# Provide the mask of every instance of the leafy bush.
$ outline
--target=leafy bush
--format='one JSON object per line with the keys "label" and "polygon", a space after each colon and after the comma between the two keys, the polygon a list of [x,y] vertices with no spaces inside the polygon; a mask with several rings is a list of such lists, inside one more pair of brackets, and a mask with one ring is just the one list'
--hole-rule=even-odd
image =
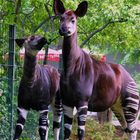
{"label": "leafy bush", "polygon": [[140,73],[134,73],[134,76],[133,76],[137,84],[139,91],[140,94]]}

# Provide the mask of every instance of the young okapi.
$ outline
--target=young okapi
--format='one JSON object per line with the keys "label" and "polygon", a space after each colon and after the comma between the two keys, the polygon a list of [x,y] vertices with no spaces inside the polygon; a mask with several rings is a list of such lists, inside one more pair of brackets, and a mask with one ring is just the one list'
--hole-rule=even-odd
{"label": "young okapi", "polygon": [[77,11],[67,10],[65,9],[63,3],[59,0],[54,0],[54,10],[55,14],[61,16],[60,23],[60,27],[59,32],[61,36],[64,36],[62,53],[63,61],[63,65],[64,69],[60,79],[60,89],[61,93],[64,112],[64,139],[67,140],[69,139],[72,127],[73,115],[73,108],[76,107],[78,112],[78,139],[83,140],[84,138],[86,117],[87,117],[87,110],[92,111],[98,112],[103,111],[109,108],[111,108],[120,122],[125,131],[128,135],[129,140],[136,140],[137,131],[136,128],[135,123],[137,120],[138,112],[140,104],[140,99],[138,91],[136,84],[130,75],[121,65],[108,63],[109,62],[103,62],[96,60],[86,53],[78,46],[77,39],[77,17],[83,17],[86,13],[88,5],[86,1],[81,2],[76,10]]}
{"label": "young okapi", "polygon": [[37,58],[36,56],[37,54],[47,42],[47,41],[44,37],[36,36],[29,36],[29,37],[22,39],[16,39],[16,42],[19,47],[25,46],[25,51],[24,64],[23,75],[20,83],[18,95],[18,109],[17,107],[18,118],[15,130],[14,140],[18,140],[22,132],[26,119],[28,111],[31,109],[38,111],[39,111],[40,115],[39,120],[39,132],[41,140],[47,140],[48,134],[48,107],[52,102],[56,94],[59,90],[59,81],[60,77],[58,72],[54,67],[47,65],[44,66],[37,63]]}

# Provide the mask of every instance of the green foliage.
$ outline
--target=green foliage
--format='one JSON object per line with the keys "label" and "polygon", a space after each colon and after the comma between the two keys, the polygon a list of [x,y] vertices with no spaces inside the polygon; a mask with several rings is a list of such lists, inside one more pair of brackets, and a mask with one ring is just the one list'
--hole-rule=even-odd
{"label": "green foliage", "polygon": [[[90,49],[95,47],[93,45],[98,45],[100,50],[107,50],[109,53],[122,52],[125,57],[124,58],[123,63],[140,63],[140,41],[139,43],[140,38],[139,33],[140,35],[140,1],[136,0],[135,1],[127,0],[118,1],[116,0],[104,0],[106,1],[98,0],[88,0],[88,10],[86,16],[78,19],[78,32],[79,44],[83,43],[92,32],[95,31],[110,21],[114,22],[107,25],[102,31],[98,32],[91,37],[89,41],[83,46]],[[17,28],[17,37],[26,36],[30,34],[40,34],[46,36],[49,40],[51,44],[58,44],[58,33],[59,23],[57,18],[55,19],[53,10],[52,6],[53,4],[53,0],[29,0],[22,1],[18,8],[18,12],[16,12],[17,5],[19,0],[15,1],[17,2],[11,1],[2,1],[0,6],[2,19],[2,24],[16,24]],[[70,1],[66,0],[66,1],[62,0],[66,8],[76,10],[77,6],[82,0],[78,0]],[[15,21],[15,17],[18,19]],[[109,48],[105,47],[109,45]]]}
{"label": "green foliage", "polygon": [[[8,104],[8,97],[7,90],[4,89],[7,89],[7,85],[6,81],[1,81],[0,84],[0,88],[1,86],[0,91],[0,111],[1,109],[0,114],[0,125],[1,123],[0,128],[0,137],[4,139],[5,140],[9,138],[8,131],[9,133],[10,123],[9,125],[9,120],[8,115],[9,117]],[[8,135],[5,135],[6,134]]]}
{"label": "green foliage", "polygon": [[140,94],[140,73],[135,73],[134,72],[133,77],[135,80],[137,84],[139,91]]}
{"label": "green foliage", "polygon": [[[120,0],[122,1],[114,0],[88,0],[88,10],[86,16],[78,19],[78,41],[80,46],[88,38],[91,33],[95,33],[93,35],[86,43],[83,47],[88,48],[92,52],[103,54],[111,54],[115,55],[120,52],[124,57],[121,61],[122,64],[130,63],[132,64],[136,63],[140,64],[140,0]],[[0,67],[0,92],[2,91],[2,95],[0,94],[0,125],[0,132],[0,136],[3,135],[5,139],[8,139],[8,135],[9,129],[9,116],[7,99],[9,94],[7,90],[8,89],[7,80],[7,67],[8,61],[7,57],[9,44],[8,43],[9,37],[8,39],[9,24],[16,24],[16,37],[18,38],[26,36],[33,34],[37,34],[45,36],[48,40],[51,45],[58,44],[60,37],[58,33],[59,25],[59,21],[58,17],[55,17],[52,6],[53,4],[53,0],[21,0],[21,4],[19,0],[1,0],[0,3]],[[14,108],[16,109],[17,101],[17,94],[19,83],[22,73],[22,63],[19,58],[19,48],[16,47],[16,63],[15,88],[15,95],[13,100]],[[23,135],[27,137],[33,133],[38,137],[37,127],[37,123],[38,117],[36,113],[32,112],[29,117],[26,128],[33,124],[33,129],[28,133],[25,128]],[[66,8],[76,10],[77,6],[82,0],[62,0]],[[140,77],[138,73],[134,76],[139,86]],[[96,135],[92,136],[101,139],[101,135],[97,131]],[[111,132],[112,137],[112,128],[107,127],[107,131]],[[101,31],[95,32],[105,25],[107,25]],[[14,111],[14,122],[16,119],[16,110]],[[50,132],[49,140],[52,138],[52,133]],[[22,139],[26,140],[36,138],[23,138]]]}

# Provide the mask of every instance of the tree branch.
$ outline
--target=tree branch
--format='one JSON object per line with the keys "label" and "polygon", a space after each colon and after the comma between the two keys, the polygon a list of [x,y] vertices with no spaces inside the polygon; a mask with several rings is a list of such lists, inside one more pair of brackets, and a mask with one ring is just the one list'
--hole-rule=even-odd
{"label": "tree branch", "polygon": [[20,8],[21,8],[21,0],[18,0],[16,5],[15,12],[15,16],[14,21],[16,24],[18,16]]}
{"label": "tree branch", "polygon": [[[34,29],[34,33],[38,31],[37,30],[43,26],[50,18],[48,17],[43,21]],[[55,19],[57,17],[55,16],[51,16],[52,19]]]}
{"label": "tree branch", "polygon": [[83,47],[93,36],[104,29],[110,24],[118,22],[123,23],[121,22],[126,22],[129,20],[125,19],[120,19],[118,20],[112,20],[111,22],[111,20],[106,23],[102,26],[96,30],[94,31],[90,34],[89,35],[82,43],[80,46],[81,47]]}
{"label": "tree branch", "polygon": [[34,33],[38,31],[37,30],[43,26],[48,20],[51,20],[51,27],[53,32],[54,28],[54,19],[56,19],[60,17],[58,16],[52,16],[49,10],[48,6],[50,1],[49,1],[45,4],[45,8],[48,14],[48,17],[43,21],[34,29]]}

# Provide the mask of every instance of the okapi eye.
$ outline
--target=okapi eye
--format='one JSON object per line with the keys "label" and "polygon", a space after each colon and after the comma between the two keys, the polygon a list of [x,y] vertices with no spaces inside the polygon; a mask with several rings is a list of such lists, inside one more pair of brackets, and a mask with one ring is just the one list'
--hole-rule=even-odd
{"label": "okapi eye", "polygon": [[34,36],[31,36],[30,40],[32,40],[30,41],[34,40]]}
{"label": "okapi eye", "polygon": [[74,24],[75,22],[75,20],[70,21]]}

